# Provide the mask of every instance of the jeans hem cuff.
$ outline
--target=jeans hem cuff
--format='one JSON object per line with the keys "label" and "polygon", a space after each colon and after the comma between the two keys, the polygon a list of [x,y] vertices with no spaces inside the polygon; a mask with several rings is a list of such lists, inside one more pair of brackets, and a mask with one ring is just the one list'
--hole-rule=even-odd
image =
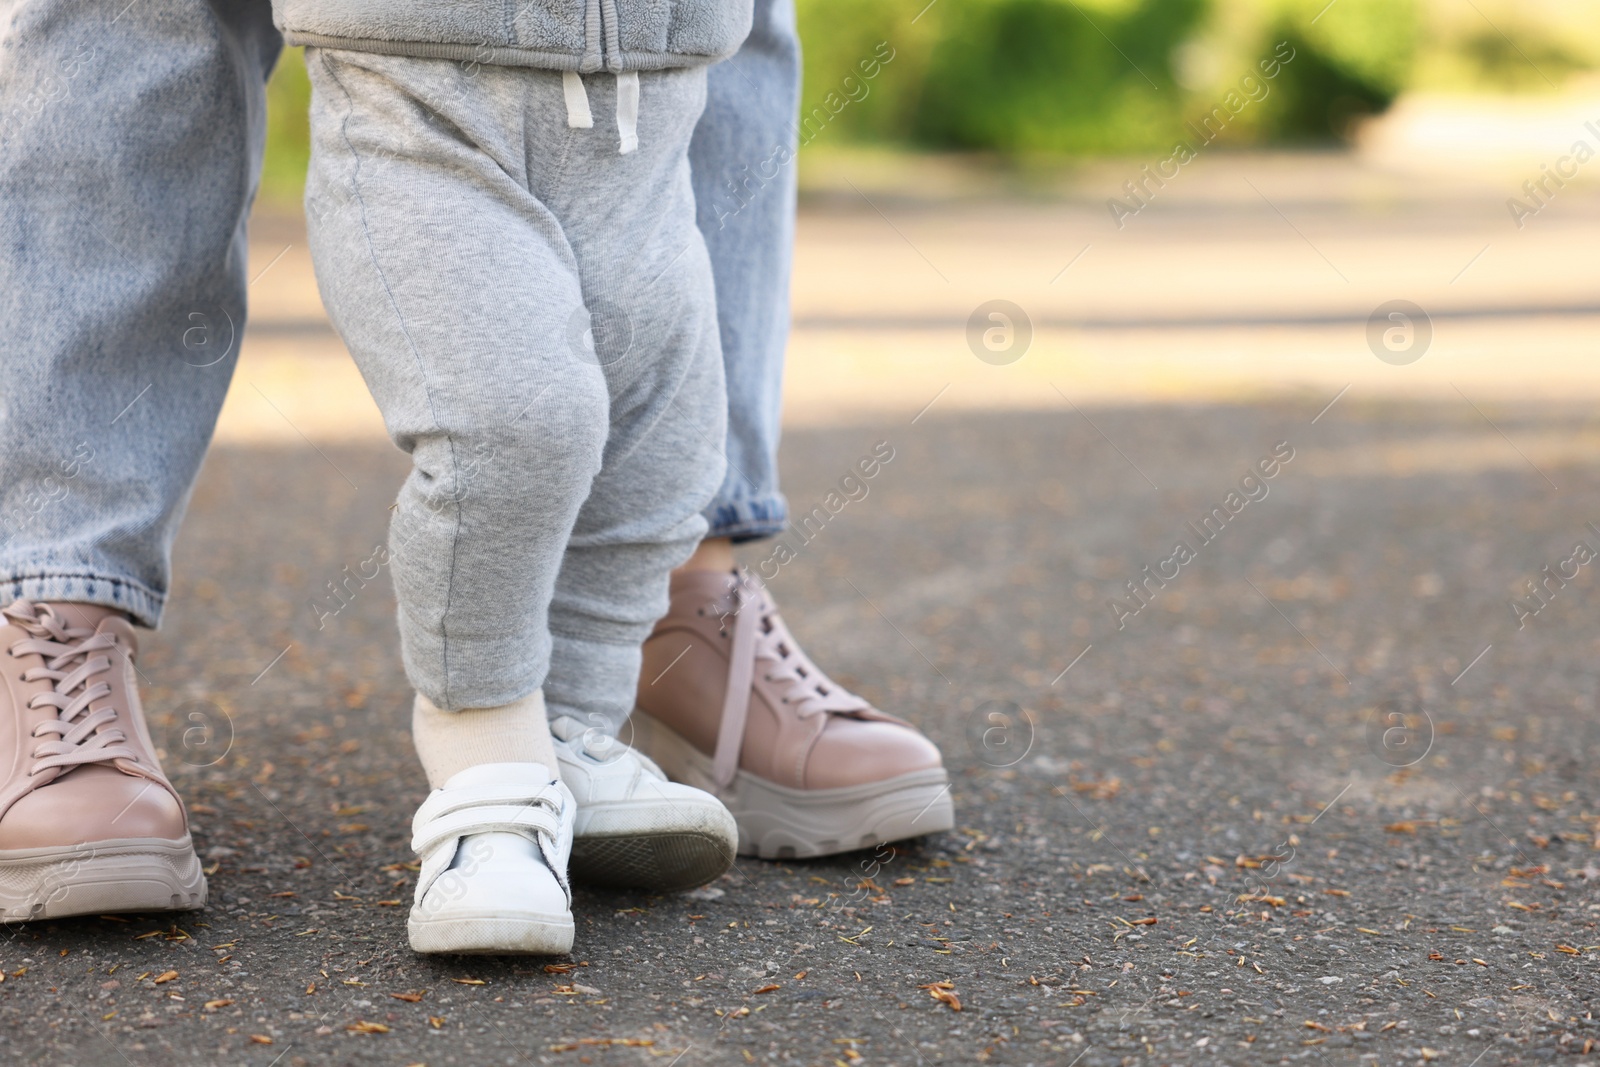
{"label": "jeans hem cuff", "polygon": [[7,575],[0,583],[0,603],[9,603],[17,599],[28,599],[34,601],[84,603],[112,608],[128,613],[136,624],[151,629],[157,629],[163,612],[166,596],[136,581],[102,574],[48,572],[22,575]]}
{"label": "jeans hem cuff", "polygon": [[706,538],[728,538],[737,543],[772,537],[787,528],[787,503],[780,495],[727,503],[716,503],[706,511],[709,527]]}

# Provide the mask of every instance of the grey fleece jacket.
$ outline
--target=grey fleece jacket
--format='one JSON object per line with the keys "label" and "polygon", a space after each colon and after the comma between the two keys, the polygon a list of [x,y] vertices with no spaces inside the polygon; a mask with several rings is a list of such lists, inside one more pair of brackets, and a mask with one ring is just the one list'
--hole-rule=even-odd
{"label": "grey fleece jacket", "polygon": [[649,70],[702,65],[729,56],[739,48],[751,26],[753,0],[273,0],[275,22],[289,44],[579,72]]}

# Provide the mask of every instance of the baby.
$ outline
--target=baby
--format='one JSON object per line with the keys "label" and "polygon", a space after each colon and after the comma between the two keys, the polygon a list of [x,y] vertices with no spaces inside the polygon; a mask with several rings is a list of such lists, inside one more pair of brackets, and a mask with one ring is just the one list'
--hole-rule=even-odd
{"label": "baby", "polygon": [[738,839],[732,817],[712,795],[664,780],[656,766],[610,736],[632,708],[643,640],[666,609],[669,572],[688,557],[707,527],[700,514],[724,476],[725,407],[710,263],[696,224],[687,150],[705,99],[705,65],[737,50],[750,25],[750,0],[464,0],[275,0],[275,16],[289,43],[305,45],[312,87],[312,164],[307,189],[309,239],[324,303],[381,409],[392,440],[413,459],[393,515],[390,550],[405,670],[417,692],[412,735],[433,792],[415,816],[413,845],[422,861],[408,933],[419,952],[566,953],[574,938],[567,871],[593,882],[665,890],[705,883],[728,868]]}

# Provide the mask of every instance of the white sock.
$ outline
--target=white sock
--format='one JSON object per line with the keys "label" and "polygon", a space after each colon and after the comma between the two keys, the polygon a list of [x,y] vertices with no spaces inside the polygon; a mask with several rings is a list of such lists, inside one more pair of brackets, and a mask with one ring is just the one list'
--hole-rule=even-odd
{"label": "white sock", "polygon": [[559,771],[548,724],[542,689],[519,700],[500,707],[443,711],[419,692],[414,703],[412,730],[415,747],[431,788],[441,788],[450,777],[467,768],[488,763],[526,762],[543,764],[555,780],[559,780]]}

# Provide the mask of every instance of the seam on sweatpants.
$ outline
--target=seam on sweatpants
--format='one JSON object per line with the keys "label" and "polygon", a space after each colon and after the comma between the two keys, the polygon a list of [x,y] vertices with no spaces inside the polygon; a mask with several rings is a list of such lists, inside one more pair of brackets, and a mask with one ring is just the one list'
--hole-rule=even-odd
{"label": "seam on sweatpants", "polygon": [[348,125],[354,113],[353,99],[324,53],[321,57],[324,71],[345,96],[348,110],[340,125],[340,133],[356,166],[351,179],[355,197],[360,207],[362,228],[372,263],[396,317],[397,322],[416,363],[420,382],[435,426],[441,430],[448,446],[452,469],[452,495],[454,499],[454,525],[451,541],[451,560],[443,611],[441,615],[441,661],[444,704],[448,707],[450,702],[449,642],[447,624],[453,596],[462,519],[460,494],[456,491],[460,481],[460,467],[454,440],[449,433],[444,431],[429,387],[427,371],[379,261],[368,223],[366,205],[359,184],[361,160],[348,135]]}

